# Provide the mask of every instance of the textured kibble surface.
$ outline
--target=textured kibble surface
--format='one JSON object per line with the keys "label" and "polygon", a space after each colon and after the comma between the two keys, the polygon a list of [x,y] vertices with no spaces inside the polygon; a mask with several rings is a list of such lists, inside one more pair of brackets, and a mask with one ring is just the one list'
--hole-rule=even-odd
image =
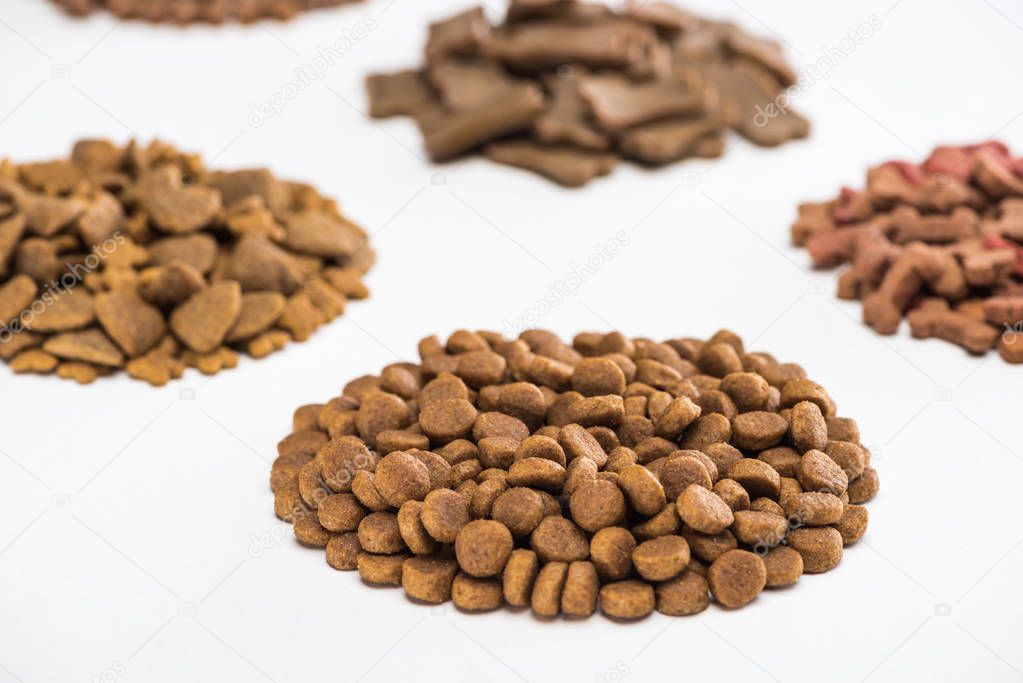
{"label": "textured kibble surface", "polygon": [[[76,142],[69,158],[35,163],[0,162],[0,356],[17,372],[51,374],[85,383],[121,370],[156,387],[166,384],[192,366],[208,376],[237,365],[240,352],[260,359],[294,341],[305,341],[318,327],[342,314],[348,301],[369,295],[361,280],[375,259],[364,231],[341,215],[336,204],[306,184],[275,179],[266,169],[220,171],[207,168],[200,158],[156,141],[144,147],[133,141],[123,148],[99,139]],[[308,416],[310,427],[337,426],[337,405],[326,415]],[[393,415],[376,409],[373,415],[383,427]]]}
{"label": "textured kibble surface", "polygon": [[[889,161],[869,169],[864,190],[844,188],[835,200],[800,205],[798,218],[792,227],[792,242],[807,249],[815,268],[845,267],[838,280],[837,293],[840,298],[862,300],[863,322],[882,335],[895,334],[906,317],[912,337],[940,339],[959,346],[975,356],[994,350],[1008,363],[1023,363],[1023,159],[1013,157],[1006,146],[994,140],[975,145],[937,147],[924,162]],[[803,419],[805,435],[813,434]]]}
{"label": "textured kibble surface", "polygon": [[228,21],[253,22],[265,18],[286,20],[303,11],[319,8],[346,4],[357,0],[247,0],[241,1],[201,0],[53,0],[72,15],[85,16],[96,10],[105,9],[121,19],[134,19],[156,22],[183,24],[196,22],[217,23]]}
{"label": "textured kibble surface", "polygon": [[[579,186],[610,173],[621,158],[647,166],[668,164],[686,158],[718,157],[725,152],[727,131],[733,130],[759,146],[773,146],[808,135],[809,123],[793,109],[776,105],[776,99],[799,78],[774,40],[752,36],[733,24],[699,17],[668,3],[630,3],[620,10],[601,4],[566,1],[513,0],[501,24],[491,25],[481,5],[430,25],[421,68],[370,76],[367,82],[372,117],[410,116],[418,122],[428,154],[437,162],[475,151],[498,163],[528,169],[564,186]],[[572,380],[574,390],[589,398],[618,393],[624,378],[604,362],[581,367]]]}
{"label": "textured kibble surface", "polygon": [[697,614],[714,602],[729,609],[747,605],[764,591],[795,585],[804,575],[825,572],[840,564],[844,547],[859,541],[867,531],[867,503],[880,487],[855,421],[837,413],[837,403],[798,365],[780,362],[768,353],[747,351],[737,335],[722,330],[709,339],[679,338],[663,341],[587,332],[566,343],[548,331],[528,330],[512,341],[492,332],[459,330],[445,340],[430,336],[419,343],[419,363],[396,363],[348,382],[337,397],[295,409],[292,433],[280,441],[270,478],[276,516],[292,524],[302,545],[326,549],[327,564],[338,570],[357,570],[367,584],[400,586],[415,603],[451,602],[469,612],[528,606],[540,618],[586,618],[598,612],[616,620],[639,619],[656,610],[670,617]]}

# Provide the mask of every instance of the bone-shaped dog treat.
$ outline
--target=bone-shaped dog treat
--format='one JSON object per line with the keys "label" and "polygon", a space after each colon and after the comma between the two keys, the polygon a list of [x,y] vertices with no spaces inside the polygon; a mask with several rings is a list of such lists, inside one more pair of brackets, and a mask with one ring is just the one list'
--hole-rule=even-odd
{"label": "bone-shaped dog treat", "polygon": [[912,253],[903,252],[892,264],[884,276],[878,289],[863,298],[863,318],[865,323],[881,334],[894,334],[897,330],[904,312],[912,300],[920,291],[923,285],[923,280],[917,269],[917,256]]}
{"label": "bone-shaped dog treat", "polygon": [[940,299],[930,299],[918,308],[910,312],[907,316],[912,335],[917,338],[939,338],[957,345],[974,354],[983,354],[995,347],[1000,335],[998,329],[965,313],[949,310],[947,302]]}
{"label": "bone-shaped dog treat", "polygon": [[528,128],[537,114],[543,109],[544,98],[540,90],[531,84],[511,86],[504,93],[499,93],[475,109],[457,113],[448,118],[441,126],[426,134],[425,145],[432,159],[439,160],[449,159],[460,153],[507,134]]}
{"label": "bone-shaped dog treat", "polygon": [[1023,323],[1023,295],[1016,296],[996,296],[985,301],[984,308],[985,317],[991,324],[1014,326]]}
{"label": "bone-shaped dog treat", "polygon": [[1007,195],[1023,195],[1023,179],[1014,172],[1012,159],[1008,156],[1007,152],[1003,155],[992,149],[985,149],[978,152],[975,159],[973,171],[978,184],[994,197],[1003,197]]}
{"label": "bone-shaped dog treat", "polygon": [[832,215],[835,202],[808,202],[798,205],[798,217],[791,227],[791,236],[793,244],[797,246],[804,246],[814,235],[827,233],[835,229],[836,225]]}
{"label": "bone-shaped dog treat", "polygon": [[906,247],[906,252],[915,258],[917,271],[931,290],[936,294],[948,300],[956,301],[965,298],[969,291],[967,282],[961,266],[953,253],[946,248],[932,246],[920,243],[914,243]]}
{"label": "bone-shaped dog treat", "polygon": [[562,147],[549,147],[526,140],[516,140],[491,143],[484,150],[484,154],[494,161],[535,171],[568,187],[580,186],[597,176],[611,173],[618,158],[613,154]]}
{"label": "bone-shaped dog treat", "polygon": [[844,299],[862,299],[877,288],[890,266],[902,252],[903,248],[893,244],[886,239],[871,240],[858,250],[850,267],[841,273],[838,280],[837,297]]}
{"label": "bone-shaped dog treat", "polygon": [[953,176],[919,175],[914,165],[903,162],[887,162],[868,170],[867,195],[877,207],[886,207],[896,204],[907,204],[923,211],[933,211],[945,213],[960,205],[979,206],[982,202],[978,192]]}
{"label": "bone-shaped dog treat", "polygon": [[777,104],[778,82],[768,70],[758,64],[741,62],[727,70],[714,69],[710,71],[719,90],[726,117],[732,120],[732,128],[756,144],[769,147],[778,145],[789,140],[806,137],[809,132],[809,124],[807,120],[790,108],[783,109]]}
{"label": "bone-shaped dog treat", "polygon": [[999,212],[1000,216],[995,225],[997,232],[1004,237],[1010,238],[1019,242],[1023,242],[1023,199],[1017,198],[1006,198],[999,204]]}
{"label": "bone-shaped dog treat", "polygon": [[1010,274],[1015,267],[1017,258],[1015,250],[1009,248],[1003,249],[978,251],[968,255],[963,260],[963,267],[967,280],[971,286],[982,287],[992,286]]}
{"label": "bone-shaped dog treat", "polygon": [[712,94],[702,89],[694,90],[685,82],[673,80],[664,80],[647,83],[633,83],[619,76],[588,76],[583,79],[580,88],[580,94],[589,103],[598,124],[605,130],[612,133],[641,124],[670,117],[689,116],[704,112],[713,105]]}
{"label": "bone-shaped dog treat", "polygon": [[430,24],[425,52],[426,56],[429,60],[456,55],[473,55],[490,34],[489,25],[483,13],[483,7],[475,7],[447,19]]}
{"label": "bone-shaped dog treat", "polygon": [[649,123],[631,128],[622,135],[619,141],[619,145],[624,154],[644,162],[659,164],[668,162],[694,154],[698,145],[709,136],[723,130],[725,123],[719,115],[711,114],[706,116],[699,116],[688,119],[671,119]]}
{"label": "bone-shaped dog treat", "polygon": [[833,208],[833,219],[840,224],[846,224],[859,222],[869,219],[876,211],[869,193],[857,191],[843,186]]}
{"label": "bone-shaped dog treat", "polygon": [[870,242],[876,240],[883,240],[887,241],[883,234],[873,222],[864,223],[833,230],[816,235],[808,239],[805,245],[811,257],[811,261],[814,268],[832,268],[852,260]]}
{"label": "bone-shaped dog treat", "polygon": [[517,71],[532,71],[555,68],[567,64],[580,63],[593,68],[624,67],[639,55],[644,45],[654,42],[657,38],[652,29],[635,21],[610,20],[573,24],[554,20],[522,23],[491,32],[490,37],[483,46],[484,54],[502,61]]}
{"label": "bone-shaped dog treat", "polygon": [[936,244],[948,243],[971,237],[979,234],[979,220],[976,212],[968,207],[958,207],[948,216],[940,214],[923,215],[913,206],[901,206],[892,212],[893,241],[902,244],[918,241]]}
{"label": "bone-shaped dog treat", "polygon": [[431,63],[426,73],[429,82],[439,93],[441,102],[448,110],[456,112],[475,109],[490,99],[502,93],[515,84],[515,80],[509,77],[498,64],[484,60],[442,59]]}
{"label": "bone-shaped dog treat", "polygon": [[431,105],[436,99],[426,83],[422,73],[410,69],[390,74],[376,74],[367,78],[367,87],[369,98],[371,116],[381,118],[399,115],[411,116],[416,115]]}
{"label": "bone-shaped dog treat", "polygon": [[579,93],[580,75],[574,72],[549,77],[544,81],[550,95],[547,109],[534,122],[533,129],[537,138],[544,142],[553,144],[564,143],[572,144],[585,149],[604,150],[610,147],[611,142],[608,136],[596,128],[592,121],[589,106]]}
{"label": "bone-shaped dog treat", "polygon": [[754,37],[737,28],[733,28],[727,32],[726,43],[728,49],[737,54],[760,63],[770,70],[782,85],[786,87],[795,83],[799,77],[796,71],[785,61],[780,44],[776,40]]}

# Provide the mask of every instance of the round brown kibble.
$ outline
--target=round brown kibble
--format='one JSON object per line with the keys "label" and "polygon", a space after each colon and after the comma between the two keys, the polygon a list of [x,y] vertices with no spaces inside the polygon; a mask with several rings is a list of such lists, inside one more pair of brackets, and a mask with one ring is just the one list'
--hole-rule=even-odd
{"label": "round brown kibble", "polygon": [[766,569],[760,557],[750,552],[736,549],[727,551],[711,564],[707,578],[710,589],[716,600],[725,607],[736,608],[747,604],[756,598],[766,585]]}
{"label": "round brown kibble", "polygon": [[569,562],[588,559],[589,553],[589,541],[581,529],[572,521],[563,517],[550,516],[544,518],[530,536],[530,545],[542,562],[558,561],[563,562]]}
{"label": "round brown kibble", "polygon": [[669,439],[675,439],[685,431],[701,414],[701,407],[687,397],[681,396],[674,399],[657,418],[655,424],[655,432],[657,436]]}
{"label": "round brown kibble", "polygon": [[503,604],[502,585],[501,580],[493,578],[479,578],[471,576],[463,572],[459,572],[455,577],[451,589],[451,600],[460,609],[470,611],[491,611],[499,608]]}
{"label": "round brown kibble", "polygon": [[355,424],[359,434],[370,447],[374,447],[377,434],[384,431],[402,429],[409,423],[410,417],[408,405],[397,395],[382,391],[375,391],[363,400],[356,415]]}
{"label": "round brown kibble", "polygon": [[425,498],[421,511],[421,520],[424,527],[432,538],[442,543],[453,543],[461,530],[470,520],[469,509],[470,501],[464,496],[450,489],[438,489],[429,493]]}
{"label": "round brown kibble", "polygon": [[537,615],[543,617],[553,617],[559,613],[561,597],[568,571],[568,564],[564,562],[549,562],[542,567],[536,577],[531,596],[530,602],[533,612]]}
{"label": "round brown kibble", "polygon": [[323,527],[332,532],[348,532],[357,530],[360,522],[368,513],[367,509],[361,504],[353,494],[347,493],[342,493],[329,496],[321,501],[317,509],[318,520]]}
{"label": "round brown kibble", "polygon": [[730,397],[739,412],[745,412],[761,410],[765,409],[769,400],[770,387],[767,381],[760,375],[752,372],[738,372],[727,375],[723,378],[720,386],[722,391]]}
{"label": "round brown kibble", "polygon": [[565,468],[556,462],[543,458],[527,458],[513,463],[508,471],[507,483],[511,486],[522,486],[536,488],[555,493],[560,493],[567,477],[567,472]]}
{"label": "round brown kibble", "polygon": [[766,586],[771,588],[787,586],[795,583],[803,573],[803,560],[801,555],[795,550],[787,546],[779,546],[769,550],[762,558],[766,571]]}
{"label": "round brown kibble", "polygon": [[664,488],[654,475],[645,467],[641,465],[631,465],[620,471],[618,483],[628,499],[629,503],[637,513],[649,516],[657,513],[664,507],[666,500]]}
{"label": "round brown kibble", "polygon": [[788,529],[788,520],[784,517],[766,512],[747,510],[734,512],[734,520],[731,530],[735,537],[743,544],[757,548],[767,548],[776,546],[784,539]]}
{"label": "round brown kibble", "polygon": [[651,613],[655,606],[655,597],[653,585],[634,579],[605,584],[600,591],[600,608],[605,615],[620,619],[636,619],[645,617]]}
{"label": "round brown kibble", "polygon": [[401,536],[396,515],[389,512],[375,512],[366,516],[360,523],[358,529],[358,535],[361,546],[368,552],[379,554],[392,554],[400,552],[406,548]]}
{"label": "round brown kibble", "polygon": [[478,416],[476,408],[467,400],[463,398],[449,398],[430,401],[421,405],[419,417],[419,425],[423,432],[435,443],[444,444],[466,436],[472,428]]}
{"label": "round brown kibble", "polygon": [[533,551],[525,549],[517,549],[512,552],[504,569],[503,576],[503,592],[504,598],[511,606],[522,607],[528,605],[530,601],[534,583],[539,567],[539,560]]}
{"label": "round brown kibble", "polygon": [[606,357],[584,359],[577,364],[572,375],[572,388],[584,396],[595,396],[615,394],[620,395],[624,393],[626,386],[626,376],[617,363]]}
{"label": "round brown kibble", "polygon": [[619,524],[624,519],[626,511],[625,499],[618,485],[605,480],[596,479],[583,484],[571,494],[569,506],[573,520],[585,531],[593,533],[601,529]]}
{"label": "round brown kibble", "polygon": [[844,546],[848,546],[859,540],[865,534],[868,524],[868,513],[867,508],[859,505],[846,505],[838,521],[834,523],[834,527],[841,534]]}
{"label": "round brown kibble", "polygon": [[829,441],[825,449],[821,449],[845,471],[850,483],[862,475],[867,461],[867,454],[864,448],[858,444],[845,441]]}
{"label": "round brown kibble", "polygon": [[458,533],[455,543],[455,553],[462,570],[473,576],[483,578],[499,574],[506,564],[514,546],[513,539],[507,527],[493,520],[475,520],[465,525]]}
{"label": "round brown kibble", "polygon": [[567,465],[566,453],[556,440],[546,436],[534,435],[522,441],[514,452],[514,460],[520,460],[533,457],[547,459],[557,463],[563,467]]}
{"label": "round brown kibble", "polygon": [[679,516],[686,525],[700,533],[712,535],[722,532],[732,524],[734,518],[732,509],[716,493],[696,484],[690,484],[677,499],[677,505]]}
{"label": "round brown kibble", "polygon": [[818,450],[811,450],[804,453],[797,468],[797,478],[804,491],[828,492],[840,497],[848,489],[848,479],[843,469],[833,460],[823,452]]}
{"label": "round brown kibble", "polygon": [[627,529],[620,527],[607,527],[595,533],[590,542],[590,556],[602,580],[607,581],[623,580],[632,572],[632,554],[637,545],[635,538]]}
{"label": "round brown kibble", "polygon": [[293,529],[297,540],[303,544],[312,547],[326,547],[331,536],[329,531],[321,526],[315,514],[305,514],[294,518]]}
{"label": "round brown kibble", "polygon": [[712,491],[724,501],[733,512],[741,510],[749,509],[750,503],[750,497],[745,488],[736,481],[729,478],[719,480],[714,486]]}
{"label": "round brown kibble", "polygon": [[879,478],[877,472],[873,468],[868,466],[864,470],[862,475],[851,482],[848,488],[849,502],[853,504],[861,504],[869,501],[876,495],[879,488]]}
{"label": "round brown kibble", "polygon": [[380,460],[374,473],[374,483],[381,496],[392,506],[398,508],[408,500],[423,500],[430,489],[430,481],[429,470],[423,462],[408,452],[398,451],[389,454]]}
{"label": "round brown kibble", "polygon": [[397,520],[400,534],[406,546],[416,555],[427,555],[436,551],[438,547],[437,541],[431,537],[422,522],[421,516],[424,503],[417,501],[408,501],[402,505],[397,514]]}
{"label": "round brown kibble", "polygon": [[356,533],[352,532],[339,534],[332,535],[326,546],[326,559],[329,566],[342,571],[351,571],[358,568],[358,556],[362,550]]}
{"label": "round brown kibble", "polygon": [[789,425],[785,418],[777,413],[764,411],[751,411],[736,416],[732,421],[732,440],[734,445],[742,449],[759,451],[770,448],[778,444],[789,429]]}
{"label": "round brown kibble", "polygon": [[802,401],[792,406],[790,418],[791,422],[790,431],[793,443],[800,452],[805,452],[812,449],[823,450],[828,446],[828,430],[826,421],[819,407],[814,403],[807,401]]}
{"label": "round brown kibble", "polygon": [[640,576],[649,581],[664,581],[678,575],[690,561],[690,551],[687,543],[681,536],[666,535],[640,543],[633,552],[633,563]]}
{"label": "round brown kibble", "polygon": [[657,611],[668,616],[687,616],[701,612],[709,606],[709,588],[707,580],[699,574],[688,569],[680,575],[667,581],[658,584],[655,590]]}
{"label": "round brown kibble", "polygon": [[735,536],[728,530],[723,531],[718,534],[712,535],[702,534],[689,529],[683,529],[682,535],[690,546],[690,550],[692,555],[706,562],[713,562],[726,552],[737,548],[738,544]]}
{"label": "round brown kibble", "polygon": [[706,466],[697,456],[685,455],[690,451],[677,451],[676,453],[666,457],[658,472],[657,476],[663,487],[667,500],[676,500],[689,485],[694,484],[710,490],[713,484]]}
{"label": "round brown kibble", "polygon": [[787,539],[788,546],[795,550],[802,556],[805,573],[819,573],[828,571],[838,565],[842,559],[843,549],[843,541],[841,533],[832,527],[806,527],[794,529],[790,532]]}
{"label": "round brown kibble", "polygon": [[361,579],[367,583],[400,586],[402,581],[402,567],[408,556],[404,554],[380,555],[362,551],[357,557],[357,566]]}
{"label": "round brown kibble", "polygon": [[496,499],[491,509],[491,517],[495,520],[504,524],[515,537],[521,537],[529,535],[537,526],[543,518],[545,512],[544,501],[540,494],[532,489],[524,487],[513,487],[502,492]]}
{"label": "round brown kibble", "polygon": [[451,598],[452,585],[458,566],[455,560],[447,558],[425,557],[413,557],[405,560],[402,566],[402,574],[401,581],[406,594],[411,598],[425,602],[435,604],[443,603]]}
{"label": "round brown kibble", "polygon": [[740,484],[747,492],[750,499],[762,497],[777,498],[780,490],[780,475],[768,464],[760,460],[749,458],[745,458],[732,465],[728,472],[728,477]]}
{"label": "round brown kibble", "polygon": [[561,596],[561,611],[568,616],[579,617],[587,617],[593,614],[596,609],[598,595],[600,584],[596,569],[591,562],[577,561],[569,564]]}
{"label": "round brown kibble", "polygon": [[841,519],[843,512],[843,504],[840,498],[830,493],[811,491],[787,497],[784,508],[786,514],[794,525],[803,526],[823,526],[835,524]]}

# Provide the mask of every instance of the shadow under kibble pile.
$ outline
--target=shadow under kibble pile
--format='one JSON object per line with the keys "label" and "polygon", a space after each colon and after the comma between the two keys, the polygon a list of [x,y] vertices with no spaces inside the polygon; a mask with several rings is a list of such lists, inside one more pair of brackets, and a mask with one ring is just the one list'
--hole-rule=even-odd
{"label": "shadow under kibble pile", "polygon": [[443,343],[431,336],[419,343],[421,362],[389,364],[380,374],[353,379],[328,403],[301,406],[294,414],[293,433],[280,442],[270,478],[276,515],[291,524],[300,543],[326,549],[327,563],[338,570],[357,570],[367,584],[400,585],[411,598],[428,603],[452,602],[466,611],[529,606],[537,616],[589,616],[598,609],[614,618],[640,618],[655,610],[677,616],[699,613],[713,600],[730,609],[750,603],[762,590],[795,584],[804,573],[822,573],[839,565],[844,547],[859,540],[867,529],[867,503],[878,491],[878,478],[854,420],[838,415],[835,401],[796,364],[780,363],[770,354],[746,351],[740,337],[723,330],[706,341],[688,338],[659,343],[611,334],[580,333],[569,346],[547,331],[531,330],[510,341],[494,333],[459,330]]}

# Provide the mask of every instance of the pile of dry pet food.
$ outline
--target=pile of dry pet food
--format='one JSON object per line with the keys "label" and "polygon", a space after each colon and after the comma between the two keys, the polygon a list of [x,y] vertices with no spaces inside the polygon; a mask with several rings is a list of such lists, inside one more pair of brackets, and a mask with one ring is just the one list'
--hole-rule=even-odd
{"label": "pile of dry pet food", "polygon": [[146,148],[132,142],[124,148],[103,140],[83,140],[74,145],[70,158],[38,163],[0,163],[0,357],[17,372],[52,373],[84,383],[121,369],[154,385],[163,385],[192,365],[208,375],[237,364],[237,350],[262,358],[293,340],[304,341],[322,324],[343,313],[347,300],[369,295],[361,279],[375,259],[362,229],[341,216],[334,201],[325,198],[309,185],[278,180],[265,169],[218,171],[206,168],[200,158],[155,141]]}
{"label": "pile of dry pet food", "polygon": [[402,586],[410,598],[429,603],[451,602],[465,610],[492,610],[504,605],[530,606],[537,615],[587,617],[598,609],[614,618],[640,618],[656,610],[669,615],[690,615],[706,609],[711,598],[729,609],[749,604],[763,589],[792,585],[805,573],[825,572],[840,564],[844,547],[859,540],[868,528],[866,503],[878,491],[878,478],[854,420],[839,416],[833,399],[796,364],[778,362],[770,354],[746,351],[740,337],[723,330],[706,341],[683,337],[662,343],[610,334],[579,334],[569,346],[547,331],[529,330],[513,341],[492,333],[459,330],[443,342],[432,336],[419,343],[421,362],[390,364],[377,375],[356,378],[328,403],[301,406],[294,414],[292,434],[280,441],[270,480],[277,516],[292,524],[300,542],[325,549],[327,562],[338,570],[357,570],[367,583]]}
{"label": "pile of dry pet food", "polygon": [[807,247],[814,266],[823,269],[850,263],[838,280],[838,297],[863,300],[863,321],[882,335],[894,334],[905,316],[914,337],[943,339],[978,355],[995,348],[1009,363],[1023,363],[1023,159],[1013,158],[1006,146],[994,141],[977,145],[939,147],[921,164],[892,160],[868,170],[866,188],[861,191],[845,188],[834,201],[803,204],[792,230],[793,243]]}
{"label": "pile of dry pet food", "polygon": [[153,22],[162,22],[182,24],[197,22],[219,23],[227,21],[251,22],[266,18],[285,20],[290,19],[300,12],[318,8],[336,6],[349,3],[356,0],[53,0],[72,15],[85,16],[101,8],[121,19],[138,19]]}
{"label": "pile of dry pet food", "polygon": [[372,117],[414,116],[429,154],[437,162],[478,150],[494,161],[533,170],[563,185],[578,186],[611,171],[620,157],[651,165],[665,164],[689,157],[718,157],[725,150],[725,134],[729,127],[758,145],[771,146],[808,135],[809,123],[793,110],[780,105],[786,88],[798,80],[777,43],[749,35],[733,24],[703,19],[666,2],[634,2],[619,12],[603,5],[562,0],[513,0],[503,24],[492,27],[479,7],[430,26],[423,68],[371,76],[367,83]]}

